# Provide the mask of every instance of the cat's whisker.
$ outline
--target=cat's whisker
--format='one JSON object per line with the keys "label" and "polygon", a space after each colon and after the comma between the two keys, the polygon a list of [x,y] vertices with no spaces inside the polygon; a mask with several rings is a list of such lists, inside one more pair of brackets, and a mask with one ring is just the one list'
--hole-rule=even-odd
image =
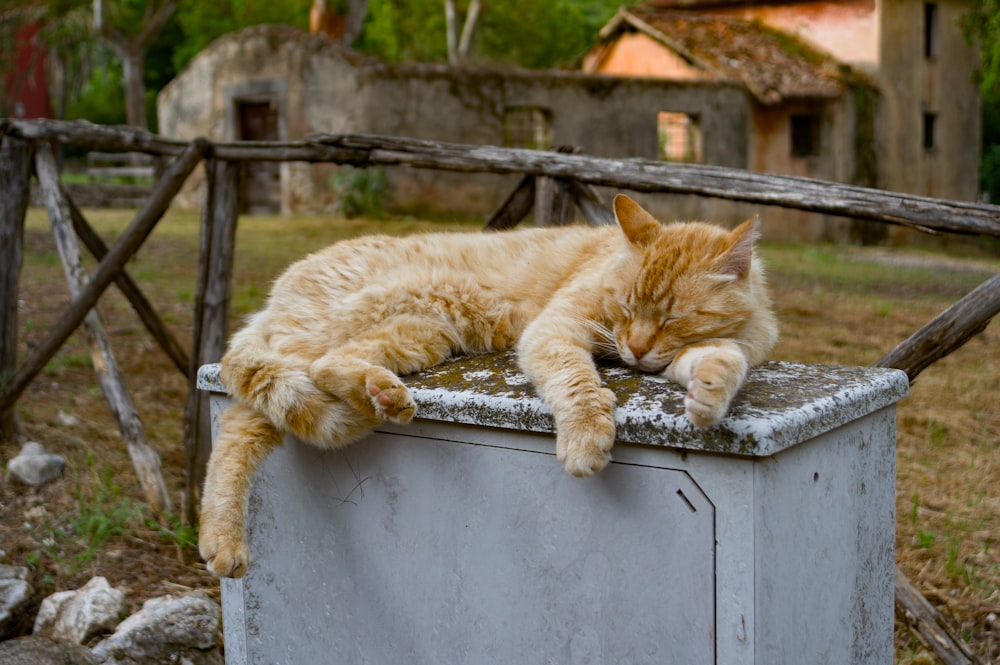
{"label": "cat's whisker", "polygon": [[574,317],[574,321],[589,329],[596,334],[595,347],[600,348],[608,348],[617,351],[617,346],[613,332],[601,323],[585,317]]}

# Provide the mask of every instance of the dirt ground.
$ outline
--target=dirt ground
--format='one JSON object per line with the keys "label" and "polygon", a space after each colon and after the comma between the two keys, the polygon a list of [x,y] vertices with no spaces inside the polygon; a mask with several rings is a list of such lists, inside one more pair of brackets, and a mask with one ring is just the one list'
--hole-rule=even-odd
{"label": "dirt ground", "polygon": [[[156,516],[145,506],[121,438],[95,380],[84,339],[79,332],[36,379],[19,402],[18,413],[25,440],[37,441],[69,461],[63,480],[33,490],[4,481],[0,486],[0,563],[29,566],[36,595],[17,627],[29,633],[37,605],[51,592],[81,587],[92,575],[102,575],[125,592],[134,609],[148,598],[187,589],[205,589],[217,595],[218,585],[198,559],[193,528],[174,516]],[[1000,491],[997,479],[1000,475],[1000,334],[995,323],[964,348],[923,372],[898,410],[897,563],[985,662],[1000,661]],[[765,247],[783,337],[774,357],[795,361],[866,365],[874,362],[968,290],[1000,269],[997,259],[972,260],[896,251],[841,248]],[[182,425],[187,382],[152,341],[121,295],[111,290],[99,307],[152,445],[158,450],[176,504],[181,505],[184,463]],[[197,238],[193,224],[177,222],[173,230],[159,231],[129,268],[183,345],[189,343]],[[69,301],[62,271],[45,224],[33,223],[28,227],[19,311],[21,353],[38,343]],[[259,304],[268,282],[291,257],[275,257],[266,248],[282,244],[280,227],[239,251],[233,304],[238,314]],[[897,663],[933,663],[930,653],[903,624],[896,624]],[[296,231],[317,248],[339,232]],[[126,217],[103,228],[113,237],[128,221]],[[17,452],[13,445],[0,446],[4,464]]]}

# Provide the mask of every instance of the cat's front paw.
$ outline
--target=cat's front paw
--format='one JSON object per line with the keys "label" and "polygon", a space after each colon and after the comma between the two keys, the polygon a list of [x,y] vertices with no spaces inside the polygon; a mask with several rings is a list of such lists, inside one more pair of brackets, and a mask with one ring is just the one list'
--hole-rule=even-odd
{"label": "cat's front paw", "polygon": [[246,541],[245,535],[241,529],[223,529],[219,528],[203,516],[200,528],[199,539],[199,551],[210,573],[218,577],[240,578],[247,572],[250,561],[250,551]]}
{"label": "cat's front paw", "polygon": [[725,416],[734,396],[746,375],[746,363],[742,356],[720,353],[703,358],[698,364],[688,384],[688,390],[685,399],[685,411],[691,421],[701,429],[716,425]]}
{"label": "cat's front paw", "polygon": [[401,424],[405,424],[411,421],[415,413],[416,405],[407,389],[394,374],[386,370],[368,372],[366,379],[366,390],[377,418]]}
{"label": "cat's front paw", "polygon": [[561,422],[557,427],[556,446],[557,459],[563,464],[568,473],[576,477],[588,477],[604,469],[610,461],[615,438],[614,409],[615,399],[611,390],[601,389],[599,394],[600,408],[590,413]]}
{"label": "cat's front paw", "polygon": [[730,397],[725,387],[718,384],[707,383],[695,377],[689,384],[688,391],[684,401],[686,415],[698,428],[706,428],[716,425],[725,415],[729,405]]}

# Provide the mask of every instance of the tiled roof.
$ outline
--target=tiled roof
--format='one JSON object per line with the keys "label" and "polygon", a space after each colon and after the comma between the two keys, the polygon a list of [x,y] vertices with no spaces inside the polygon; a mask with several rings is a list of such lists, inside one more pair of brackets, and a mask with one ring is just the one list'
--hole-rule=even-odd
{"label": "tiled roof", "polygon": [[796,98],[836,98],[844,91],[843,80],[845,66],[828,54],[818,50],[792,35],[766,26],[760,22],[720,16],[704,15],[689,11],[675,11],[640,5],[621,12],[601,33],[606,38],[629,26],[652,37],[680,55],[692,64],[714,76],[743,83],[760,103],[769,105]]}

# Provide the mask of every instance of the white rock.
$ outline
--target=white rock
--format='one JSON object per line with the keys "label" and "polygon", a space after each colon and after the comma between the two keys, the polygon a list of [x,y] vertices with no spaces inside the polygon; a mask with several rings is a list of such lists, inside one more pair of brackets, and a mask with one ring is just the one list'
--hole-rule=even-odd
{"label": "white rock", "polygon": [[27,581],[28,569],[24,567],[5,565],[0,565],[0,639],[2,639],[10,621],[31,597],[33,590],[31,586]]}
{"label": "white rock", "polygon": [[80,424],[80,422],[78,418],[60,409],[57,414],[57,419],[60,424],[67,427],[74,427]]}
{"label": "white rock", "polygon": [[221,607],[205,594],[197,593],[180,596],[171,595],[147,600],[142,609],[124,620],[110,637],[103,640],[93,647],[92,652],[97,661],[108,665],[120,663],[175,662],[206,662],[221,661],[221,656],[216,648],[220,642]]}
{"label": "white rock", "polygon": [[123,593],[111,587],[105,577],[94,577],[83,587],[75,591],[56,592],[43,600],[36,618],[33,632],[58,640],[78,644],[84,644],[92,638],[106,632],[111,632],[127,609],[127,602]]}
{"label": "white rock", "polygon": [[7,475],[23,483],[34,486],[42,485],[58,478],[62,475],[65,464],[65,459],[58,455],[47,453],[43,446],[35,442],[27,442],[22,448],[18,455],[8,462]]}

